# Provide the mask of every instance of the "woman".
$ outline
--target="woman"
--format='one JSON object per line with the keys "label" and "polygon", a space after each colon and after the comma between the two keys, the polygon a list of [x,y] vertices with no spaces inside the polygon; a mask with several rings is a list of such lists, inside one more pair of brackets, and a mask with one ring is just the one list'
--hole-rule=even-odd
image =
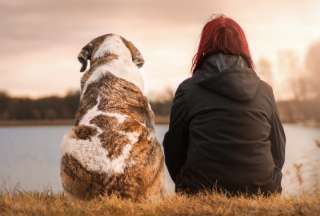
{"label": "woman", "polygon": [[170,120],[169,130],[166,134],[164,140],[165,161],[171,176],[176,185],[176,191],[180,192],[193,193],[213,189],[235,195],[240,193],[249,195],[262,194],[281,193],[281,182],[285,153],[285,134],[278,115],[272,88],[258,77],[254,70],[253,63],[244,33],[240,26],[233,20],[225,16],[219,16],[208,22],[203,28],[198,50],[193,59],[192,76],[179,85],[173,103]]}

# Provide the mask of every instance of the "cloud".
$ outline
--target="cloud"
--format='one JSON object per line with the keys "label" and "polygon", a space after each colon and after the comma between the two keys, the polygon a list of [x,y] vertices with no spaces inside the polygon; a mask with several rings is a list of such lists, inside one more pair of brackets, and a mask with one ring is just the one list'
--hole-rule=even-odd
{"label": "cloud", "polygon": [[[273,45],[269,41],[270,29],[277,25],[285,32],[293,33],[278,24],[285,23],[310,26],[320,20],[318,13],[319,5],[316,0],[306,1],[302,4],[295,4],[288,0],[278,1],[274,0],[266,1],[241,0],[237,1],[231,0],[163,0],[159,1],[149,0],[68,0],[64,1],[48,0],[30,0],[26,1],[12,0],[5,0],[0,3],[1,48],[0,57],[2,61],[0,71],[3,76],[0,82],[0,87],[13,92],[31,94],[45,94],[64,91],[69,88],[77,88],[79,76],[78,72],[79,66],[75,58],[81,47],[94,37],[106,33],[113,32],[121,34],[134,42],[142,51],[146,59],[145,71],[149,86],[158,88],[167,83],[176,83],[188,75],[190,63],[202,26],[208,19],[212,13],[224,13],[233,17],[243,25],[247,31],[256,53],[262,52]],[[67,77],[66,81],[59,83],[42,84],[50,81],[51,76]],[[262,48],[255,48],[256,44],[261,45]],[[319,32],[314,30],[312,37]],[[282,44],[281,39],[277,46]],[[270,52],[276,49],[275,45]],[[296,37],[291,37],[292,41]]]}

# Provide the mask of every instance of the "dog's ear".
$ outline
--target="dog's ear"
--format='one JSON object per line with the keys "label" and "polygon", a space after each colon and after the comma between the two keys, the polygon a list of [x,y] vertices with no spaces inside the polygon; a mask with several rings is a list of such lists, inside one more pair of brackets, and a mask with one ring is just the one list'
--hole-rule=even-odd
{"label": "dog's ear", "polygon": [[122,37],[121,38],[128,49],[130,50],[132,57],[133,62],[140,68],[141,67],[144,65],[144,59],[142,55],[138,49],[134,46],[132,42],[129,41]]}
{"label": "dog's ear", "polygon": [[78,56],[78,59],[79,61],[82,65],[80,71],[80,72],[84,72],[86,70],[88,61],[89,60],[91,59],[91,56],[93,48],[93,44],[91,42],[88,44],[84,47],[83,47]]}

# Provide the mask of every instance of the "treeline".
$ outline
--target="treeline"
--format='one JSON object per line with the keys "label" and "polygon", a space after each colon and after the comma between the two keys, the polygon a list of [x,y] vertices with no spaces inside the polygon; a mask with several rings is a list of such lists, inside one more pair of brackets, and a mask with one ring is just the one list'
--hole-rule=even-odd
{"label": "treeline", "polygon": [[[37,99],[33,99],[22,97],[12,97],[4,92],[0,92],[0,121],[19,120],[54,120],[73,119],[78,108],[79,104],[79,91],[73,91],[68,93],[62,97],[55,96],[45,97]],[[320,124],[320,97],[315,97],[317,98],[300,100],[294,99],[286,101],[278,101],[278,107],[281,119],[285,122],[290,123],[299,123],[303,122]],[[169,116],[170,114],[171,107],[174,94],[171,93],[160,100],[150,102],[152,108],[156,116],[165,117]]]}
{"label": "treeline", "polygon": [[65,119],[70,119],[74,118],[75,112],[77,111],[79,104],[79,92],[71,92],[67,93],[64,97],[53,96],[36,99],[32,99],[24,97],[12,97],[2,91],[0,94],[0,120],[42,120]]}
{"label": "treeline", "polygon": [[[6,120],[4,121],[13,120],[54,120],[73,119],[78,108],[79,104],[79,98],[80,96],[78,91],[73,91],[67,93],[64,97],[55,96],[45,97],[37,99],[33,99],[24,97],[12,97],[4,92],[0,92],[0,120]],[[168,116],[170,111],[171,105],[171,99],[163,99],[165,100],[151,102],[151,106],[156,115],[161,116]]]}
{"label": "treeline", "polygon": [[278,108],[282,121],[289,123],[304,123],[312,125],[316,125],[319,126],[320,124],[320,97],[316,97],[316,98],[300,100],[295,99],[293,100],[283,101],[279,101],[278,104]]}

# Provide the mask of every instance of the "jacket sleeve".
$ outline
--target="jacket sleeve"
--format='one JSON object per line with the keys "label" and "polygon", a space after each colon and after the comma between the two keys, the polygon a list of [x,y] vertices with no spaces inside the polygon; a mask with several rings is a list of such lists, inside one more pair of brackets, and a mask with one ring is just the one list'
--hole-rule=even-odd
{"label": "jacket sleeve", "polygon": [[272,145],[271,146],[271,150],[273,158],[276,167],[280,172],[284,164],[285,158],[285,152],[286,138],[284,130],[281,122],[279,117],[275,101],[274,96],[272,96],[273,104],[273,111],[271,119],[271,141]]}
{"label": "jacket sleeve", "polygon": [[171,114],[170,118],[169,129],[164,138],[163,144],[165,157],[165,161],[170,175],[174,182],[176,183],[177,177],[180,171],[186,160],[187,153],[188,139],[188,132],[187,117],[188,111],[186,105],[184,92],[179,85],[179,88],[177,89],[171,110]]}

